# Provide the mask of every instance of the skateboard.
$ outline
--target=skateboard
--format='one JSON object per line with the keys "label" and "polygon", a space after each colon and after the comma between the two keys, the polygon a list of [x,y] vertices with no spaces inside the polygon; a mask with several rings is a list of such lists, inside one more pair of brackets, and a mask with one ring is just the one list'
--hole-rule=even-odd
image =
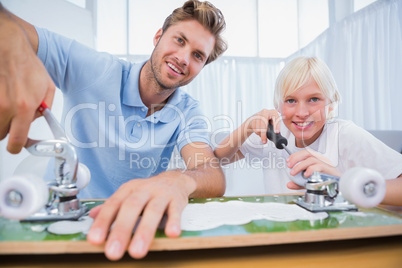
{"label": "skateboard", "polygon": [[[304,196],[296,195],[282,195],[251,197],[234,197],[202,199],[190,199],[190,203],[222,202],[235,201],[258,203],[268,203],[297,204],[304,209],[317,213],[325,210],[329,216],[324,219],[316,220],[272,221],[265,219],[254,220],[248,223],[239,225],[225,225],[201,231],[183,231],[179,238],[171,239],[166,237],[162,228],[158,229],[150,249],[151,251],[253,246],[349,239],[402,235],[402,216],[376,207],[385,195],[385,182],[381,176],[371,170],[358,168],[346,172],[341,178],[318,173],[313,174],[310,178],[301,177],[300,182],[306,189]],[[55,136],[55,140],[43,141],[29,140],[27,150],[34,155],[55,157],[55,180],[47,183],[40,178],[35,178],[30,175],[12,178],[0,183],[0,212],[4,217],[0,217],[0,254],[47,254],[103,252],[103,246],[94,246],[86,241],[86,235],[81,232],[65,235],[49,233],[48,227],[56,221],[79,219],[95,206],[102,204],[103,200],[78,200],[77,195],[90,181],[90,171],[79,162],[74,148],[68,141],[61,127],[44,103],[39,110],[45,117]]]}
{"label": "skateboard", "polygon": [[[376,207],[367,209],[361,208],[357,211],[328,211],[329,217],[322,220],[313,221],[307,220],[298,220],[290,222],[282,222],[266,220],[255,220],[243,225],[225,225],[202,231],[183,231],[180,237],[175,239],[167,238],[162,229],[157,229],[150,251],[222,248],[286,244],[366,238],[392,236],[402,236],[402,214]],[[86,241],[86,235],[82,233],[67,235],[57,235],[50,233],[46,228],[53,222],[27,222],[7,219],[0,216],[0,254],[59,254],[103,252],[103,246],[94,246]],[[200,199],[191,199],[188,203],[226,202],[235,200],[245,202],[273,202],[287,204],[295,204],[301,195],[272,195],[268,196],[231,197]],[[102,204],[103,200],[80,200],[81,203],[89,208]]]}

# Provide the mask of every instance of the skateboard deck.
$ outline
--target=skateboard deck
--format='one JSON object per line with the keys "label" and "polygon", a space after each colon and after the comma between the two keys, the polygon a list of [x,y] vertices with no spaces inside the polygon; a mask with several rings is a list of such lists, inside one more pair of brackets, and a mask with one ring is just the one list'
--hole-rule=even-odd
{"label": "skateboard deck", "polygon": [[[327,241],[402,235],[402,215],[397,213],[376,207],[369,209],[361,209],[357,212],[329,212],[329,217],[323,220],[312,221],[306,220],[298,220],[290,222],[283,222],[264,220],[255,220],[249,223],[241,225],[225,225],[212,229],[201,231],[183,231],[179,238],[167,238],[163,231],[158,229],[151,247],[151,251],[238,247],[281,244]],[[50,222],[35,223],[21,222],[0,217],[0,254],[52,254],[75,253],[88,253],[103,252],[103,246],[94,246],[86,241],[86,235],[82,233],[70,235],[57,235],[47,232],[46,227],[50,225]],[[189,203],[223,202],[238,200],[246,202],[275,202],[287,204],[293,204],[299,195],[275,195],[273,196],[262,196],[191,199]],[[100,200],[81,201],[91,208],[104,202]]]}

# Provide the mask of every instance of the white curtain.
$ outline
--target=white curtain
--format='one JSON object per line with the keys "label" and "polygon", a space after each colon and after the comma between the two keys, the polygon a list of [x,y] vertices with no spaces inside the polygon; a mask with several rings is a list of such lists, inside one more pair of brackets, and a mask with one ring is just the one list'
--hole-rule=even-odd
{"label": "white curtain", "polygon": [[378,1],[337,23],[322,34],[307,46],[291,56],[287,60],[299,55],[314,55],[320,57],[327,63],[334,75],[343,99],[339,109],[339,116],[353,121],[360,126],[369,130],[402,130],[402,42],[402,0],[383,0]]}
{"label": "white curtain", "polygon": [[[285,59],[286,62],[299,55],[318,56],[327,63],[334,75],[343,100],[339,107],[339,117],[352,120],[361,127],[370,130],[402,130],[402,56],[402,0],[383,0],[376,2],[344,19],[329,28],[307,46]],[[199,100],[206,115],[210,120],[213,132],[226,127],[229,132],[239,125],[249,116],[264,108],[273,108],[273,95],[275,80],[284,63],[280,60],[253,58],[222,57],[206,67],[194,81],[187,86],[188,91],[195,99]]]}
{"label": "white curtain", "polygon": [[[205,114],[209,120],[211,129],[211,142],[214,147],[228,134],[236,128],[250,116],[264,108],[273,108],[273,97],[275,80],[280,70],[281,62],[277,60],[252,58],[241,58],[223,57],[204,68],[196,79],[185,88],[195,99],[199,100]],[[230,165],[224,166],[223,169],[226,175],[227,184],[225,196],[237,196],[254,194],[256,195],[264,193],[261,169],[253,167],[244,161],[240,161]]]}
{"label": "white curtain", "polygon": [[196,99],[199,100],[205,114],[209,119],[211,123],[212,137],[222,132],[227,132],[231,131],[238,126],[250,116],[264,108],[273,108],[273,96],[275,80],[280,70],[280,61],[268,59],[250,58],[241,58],[223,57],[204,68],[196,79],[186,87],[188,92]]}
{"label": "white curtain", "polygon": [[[375,3],[363,9],[332,26],[304,48],[284,60],[287,62],[298,55],[317,56],[326,62],[332,71],[337,82],[343,100],[339,108],[339,117],[351,120],[363,128],[370,130],[402,130],[402,51],[402,0],[383,0]],[[199,101],[207,117],[210,118],[213,132],[212,142],[219,141],[220,135],[214,136],[214,131],[231,131],[238,126],[251,115],[264,108],[273,108],[273,96],[275,80],[284,63],[280,60],[273,60],[258,58],[243,58],[223,57],[205,68],[195,80],[187,87],[190,94]],[[226,196],[254,195],[263,194],[262,177],[261,171],[238,162],[224,168],[227,180]],[[216,120],[219,116],[228,118],[232,121]]]}

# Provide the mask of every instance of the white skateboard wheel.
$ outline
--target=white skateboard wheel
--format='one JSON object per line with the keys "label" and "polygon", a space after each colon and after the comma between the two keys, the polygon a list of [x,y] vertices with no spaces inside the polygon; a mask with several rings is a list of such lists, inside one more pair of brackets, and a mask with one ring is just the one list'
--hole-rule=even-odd
{"label": "white skateboard wheel", "polygon": [[385,180],[380,173],[375,170],[367,168],[360,167],[356,167],[348,170],[341,176],[339,184],[339,189],[344,198],[349,201],[360,207],[366,208],[370,208],[376,206],[384,199],[386,190],[386,185]]}
{"label": "white skateboard wheel", "polygon": [[90,172],[87,166],[81,163],[79,163],[77,171],[77,176],[76,184],[77,188],[81,190],[83,189],[89,184],[91,176]]}
{"label": "white skateboard wheel", "polygon": [[302,172],[299,172],[299,173],[292,177],[291,178],[292,181],[296,184],[300,186],[304,187],[306,186],[307,178],[305,178],[302,174]]}
{"label": "white skateboard wheel", "polygon": [[[290,176],[290,179],[296,184],[300,186],[305,187],[307,180],[307,178],[303,176],[303,172],[305,172],[303,171],[301,172],[300,172],[294,176]],[[295,164],[295,166],[299,164],[301,162],[299,162]],[[290,172],[290,169],[289,170]]]}
{"label": "white skateboard wheel", "polygon": [[10,219],[14,219],[18,220],[27,218],[45,206],[49,198],[49,191],[46,183],[40,178],[31,174],[26,174],[22,175],[15,175],[5,180],[0,183],[0,209],[2,216]]}

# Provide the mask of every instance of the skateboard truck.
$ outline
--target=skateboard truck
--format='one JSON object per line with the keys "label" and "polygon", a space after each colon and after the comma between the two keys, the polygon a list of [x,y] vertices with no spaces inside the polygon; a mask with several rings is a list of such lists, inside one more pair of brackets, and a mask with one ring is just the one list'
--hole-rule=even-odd
{"label": "skateboard truck", "polygon": [[36,140],[28,139],[25,148],[34,156],[55,157],[55,180],[50,181],[46,184],[43,180],[31,174],[27,174],[23,176],[14,176],[10,179],[3,182],[0,188],[0,213],[7,218],[18,219],[25,221],[46,221],[69,220],[76,220],[87,212],[88,208],[79,202],[77,195],[89,182],[90,178],[90,172],[86,166],[78,162],[78,158],[74,147],[69,142],[65,134],[63,129],[46,104],[42,103],[38,110],[45,118],[54,136],[55,140]]}
{"label": "skateboard truck", "polygon": [[305,183],[306,192],[304,196],[297,199],[296,203],[302,207],[308,210],[313,212],[326,211],[358,211],[357,207],[346,200],[343,197],[339,192],[339,177],[323,174],[318,172],[314,172],[311,177],[308,178],[306,184]]}
{"label": "skateboard truck", "polygon": [[318,172],[314,172],[307,180],[305,184],[306,191],[304,196],[300,197],[296,200],[297,204],[306,209],[313,212],[326,211],[357,211],[359,207],[369,208],[378,205],[383,199],[385,195],[385,181],[381,174],[374,170],[361,167],[356,167],[348,170],[340,177],[328,175]]}
{"label": "skateboard truck", "polygon": [[[381,174],[374,170],[361,167],[355,167],[348,170],[340,177],[324,174],[319,172],[315,172],[309,177],[304,176],[304,170],[291,178],[294,183],[298,185],[306,188],[306,192],[304,196],[299,198],[296,203],[302,207],[313,212],[324,211],[354,211],[358,210],[357,206],[367,208],[376,206],[382,201],[385,195],[385,181]],[[291,152],[287,147],[288,141],[279,133],[274,133],[273,125],[269,121],[267,132],[267,138],[274,143],[277,149],[285,149],[290,156]]]}

